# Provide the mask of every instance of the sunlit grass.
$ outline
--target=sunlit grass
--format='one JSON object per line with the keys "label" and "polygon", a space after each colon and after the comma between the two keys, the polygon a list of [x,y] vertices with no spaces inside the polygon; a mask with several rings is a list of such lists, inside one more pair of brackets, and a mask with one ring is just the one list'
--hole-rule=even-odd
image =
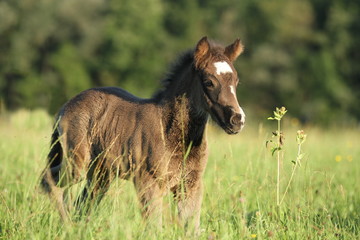
{"label": "sunlit grass", "polygon": [[[204,196],[201,214],[202,239],[359,239],[360,211],[360,164],[359,129],[334,129],[324,130],[314,127],[304,128],[308,136],[301,149],[305,154],[281,206],[277,208],[276,197],[277,173],[277,161],[265,147],[266,140],[271,136],[271,128],[261,126],[267,122],[255,123],[248,119],[247,125],[240,135],[228,136],[216,127],[209,127],[208,132],[209,148],[210,152],[208,164],[204,177]],[[89,217],[71,225],[64,225],[54,207],[46,196],[39,191],[38,184],[39,176],[44,166],[50,139],[52,119],[41,111],[30,112],[22,111],[0,118],[0,239],[190,239],[176,223],[175,215],[176,211],[170,195],[165,197],[164,229],[160,232],[148,227],[141,217],[135,192],[130,182],[120,180],[115,181],[98,209],[92,212]],[[296,132],[297,128],[291,128],[293,120],[284,124],[285,143],[283,148],[284,156],[281,165],[280,191],[284,191],[291,174],[293,163],[297,154]]]}

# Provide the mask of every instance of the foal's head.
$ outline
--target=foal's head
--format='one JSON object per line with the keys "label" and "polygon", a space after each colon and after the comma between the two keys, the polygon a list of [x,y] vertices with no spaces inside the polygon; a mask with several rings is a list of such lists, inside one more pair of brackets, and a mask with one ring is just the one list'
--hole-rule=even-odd
{"label": "foal's head", "polygon": [[214,120],[229,134],[236,134],[241,130],[245,122],[245,115],[242,109],[239,105],[236,95],[236,90],[239,80],[235,69],[233,63],[243,50],[243,46],[238,38],[233,44],[232,44],[224,48],[217,46],[212,46],[208,41],[206,37],[204,37],[197,44],[194,54],[194,64],[199,76],[204,94],[205,104],[206,109]]}

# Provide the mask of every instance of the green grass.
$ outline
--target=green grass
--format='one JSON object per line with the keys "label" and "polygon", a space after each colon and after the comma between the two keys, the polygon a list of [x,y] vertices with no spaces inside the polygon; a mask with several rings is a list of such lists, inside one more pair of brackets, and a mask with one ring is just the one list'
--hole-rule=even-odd
{"label": "green grass", "polygon": [[[313,127],[306,128],[307,140],[303,146],[303,150],[306,154],[302,162],[302,166],[297,170],[289,191],[280,207],[276,207],[276,160],[265,147],[265,143],[275,128],[264,128],[248,119],[247,126],[243,132],[235,136],[229,136],[216,128],[210,126],[208,133],[210,155],[204,178],[204,197],[201,216],[202,239],[360,239],[360,129],[339,129],[323,130]],[[170,195],[165,198],[164,228],[161,232],[153,230],[143,222],[134,190],[131,183],[124,181],[115,181],[97,210],[91,213],[89,217],[71,225],[63,225],[58,214],[46,195],[42,194],[38,188],[39,176],[44,166],[50,138],[52,119],[42,111],[21,111],[14,114],[0,117],[0,239],[194,239],[193,235],[188,237],[176,223],[175,208]],[[296,129],[285,123],[284,128],[285,135],[284,158],[281,167],[281,192],[283,193],[291,173],[292,162],[296,157],[297,148],[295,139]],[[264,124],[271,124],[264,117]]]}

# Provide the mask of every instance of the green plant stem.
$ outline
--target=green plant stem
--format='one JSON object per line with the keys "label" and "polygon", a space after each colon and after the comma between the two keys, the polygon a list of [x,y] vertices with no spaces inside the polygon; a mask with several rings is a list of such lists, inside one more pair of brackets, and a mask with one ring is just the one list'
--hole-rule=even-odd
{"label": "green plant stem", "polygon": [[286,194],[287,194],[289,188],[294,176],[296,168],[297,168],[298,163],[298,159],[300,155],[301,151],[301,144],[299,144],[298,147],[297,159],[296,160],[295,165],[292,170],[291,176],[288,183],[282,198],[280,202],[280,204],[282,203],[284,199]]}
{"label": "green plant stem", "polygon": [[281,137],[280,128],[281,130],[280,120],[278,120],[278,139],[277,148],[278,146],[277,155],[277,206],[281,205],[280,204],[280,200],[279,202],[280,196],[280,145]]}

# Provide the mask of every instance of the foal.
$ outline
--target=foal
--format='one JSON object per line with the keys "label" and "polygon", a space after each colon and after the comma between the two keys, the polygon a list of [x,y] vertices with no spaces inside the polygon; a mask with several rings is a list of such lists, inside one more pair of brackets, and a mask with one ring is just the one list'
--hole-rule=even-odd
{"label": "foal", "polygon": [[205,130],[209,115],[227,134],[237,134],[242,128],[245,121],[245,115],[238,103],[236,93],[238,78],[233,62],[243,52],[243,46],[239,40],[224,48],[209,42],[205,36],[197,44],[194,50],[188,51],[181,57],[164,83],[164,88],[150,99],[140,99],[119,88],[111,87],[89,89],[76,96],[64,105],[58,115],[51,142],[51,148],[48,158],[48,164],[44,171],[41,185],[57,204],[61,216],[64,220],[68,220],[68,211],[64,201],[64,189],[86,178],[87,182],[77,206],[83,207],[80,202],[98,203],[106,192],[112,180],[117,177],[133,180],[142,208],[142,212],[145,217],[152,217],[161,225],[162,198],[169,191],[173,192],[177,201],[179,218],[183,224],[192,223],[195,229],[199,229],[202,194],[202,177],[207,162],[208,154]]}

